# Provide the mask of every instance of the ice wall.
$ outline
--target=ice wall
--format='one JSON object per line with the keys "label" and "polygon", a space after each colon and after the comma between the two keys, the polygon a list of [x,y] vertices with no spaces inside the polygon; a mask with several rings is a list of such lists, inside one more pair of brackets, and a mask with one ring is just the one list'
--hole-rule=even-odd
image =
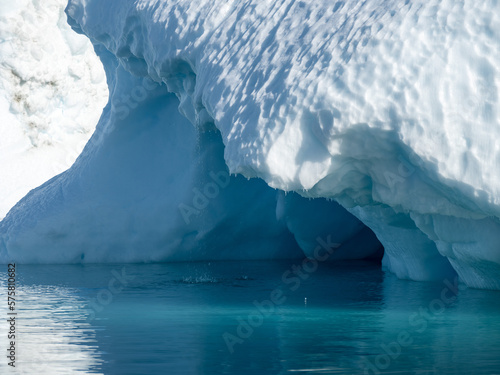
{"label": "ice wall", "polygon": [[[224,146],[224,159],[231,173],[260,178],[270,186],[285,191],[295,191],[305,197],[333,199],[371,227],[386,249],[383,264],[400,277],[421,280],[444,278],[456,271],[468,286],[500,289],[499,202],[498,88],[500,77],[500,5],[494,1],[387,1],[371,0],[359,2],[247,1],[236,2],[127,0],[71,0],[67,8],[70,24],[118,59],[128,73],[163,83],[180,101],[179,111],[199,130],[212,123],[220,132]],[[52,181],[15,209],[1,225],[5,231],[26,211],[47,194],[41,191],[58,185]],[[294,232],[299,225],[292,219],[283,221],[306,251],[311,246],[307,231]],[[105,116],[116,117],[129,111],[130,104],[112,102]],[[4,236],[4,249],[10,249],[17,235]],[[158,119],[177,115],[158,111]],[[355,224],[344,226],[355,234]],[[80,164],[89,164],[84,152]]]}
{"label": "ice wall", "polygon": [[64,10],[67,2],[63,0],[25,0],[13,2],[0,0],[0,115],[2,119],[0,126],[0,220],[4,217],[10,208],[30,190],[70,167],[90,137],[106,103],[108,94],[104,71],[88,38],[77,34],[69,27]]}

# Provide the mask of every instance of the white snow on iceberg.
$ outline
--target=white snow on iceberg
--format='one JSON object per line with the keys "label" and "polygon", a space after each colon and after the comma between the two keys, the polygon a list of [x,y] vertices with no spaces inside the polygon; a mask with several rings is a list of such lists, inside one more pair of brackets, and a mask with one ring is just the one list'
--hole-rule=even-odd
{"label": "white snow on iceberg", "polygon": [[2,120],[0,127],[0,220],[4,217],[10,208],[30,190],[70,167],[85,145],[93,131],[108,97],[104,71],[88,38],[77,34],[69,27],[64,11],[66,0],[29,1],[25,0],[14,2],[0,1],[0,113]]}
{"label": "white snow on iceberg", "polygon": [[[253,180],[232,191],[200,216],[204,222],[191,231],[172,222],[180,219],[150,213],[155,209],[172,214],[176,204],[189,204],[191,195],[211,182],[209,172],[219,172],[227,165],[230,173],[259,178],[275,189],[296,192],[305,197],[334,199],[372,229],[385,248],[383,265],[400,277],[421,280],[444,278],[456,272],[468,286],[500,289],[500,198],[498,89],[500,78],[500,5],[493,1],[382,1],[311,3],[300,1],[258,2],[163,1],[71,0],[66,10],[72,28],[87,35],[96,46],[109,78],[110,100],[92,140],[70,171],[51,181],[24,198],[0,225],[0,257],[18,257],[24,261],[76,260],[81,252],[68,250],[68,245],[91,238],[84,259],[140,259],[137,249],[116,241],[119,233],[139,238],[156,238],[146,259],[198,258],[228,257],[213,249],[216,243],[242,248],[241,258],[251,256],[242,239],[255,239],[263,250],[256,257],[292,256],[291,246],[279,250],[290,232],[307,256],[316,233],[298,217],[284,218],[283,212],[308,212],[306,199],[297,204]],[[358,236],[372,255],[378,246],[358,223],[339,206],[324,200],[330,207],[316,217],[318,233],[324,232],[324,222],[343,223],[334,230],[346,229],[344,243]],[[241,209],[234,205],[260,189],[257,212],[245,212],[240,220],[223,221],[223,212],[233,218]],[[178,135],[165,136],[174,144],[162,144],[160,135],[143,144],[137,131],[161,125]],[[165,173],[171,177],[159,185],[147,183],[146,172]],[[147,189],[168,185],[171,199]],[[149,221],[134,222],[131,213],[143,210]],[[119,179],[105,167],[120,165],[124,170]],[[120,147],[141,150],[128,160]],[[179,99],[154,93],[164,87]],[[144,82],[158,82],[158,87],[147,92]],[[269,207],[277,211],[274,220],[268,214]],[[177,116],[177,99],[179,111],[191,124]],[[255,223],[259,231],[247,231]],[[235,198],[236,190],[245,198]],[[189,252],[178,255],[181,247]],[[215,155],[224,152],[223,161]],[[148,203],[148,199],[165,205]]]}

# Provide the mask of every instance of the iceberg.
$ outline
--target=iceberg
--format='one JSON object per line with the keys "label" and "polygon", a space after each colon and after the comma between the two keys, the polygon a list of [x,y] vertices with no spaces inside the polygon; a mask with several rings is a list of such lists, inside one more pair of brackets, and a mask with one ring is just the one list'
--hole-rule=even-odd
{"label": "iceberg", "polygon": [[334,254],[339,259],[378,257],[383,244],[383,266],[401,278],[416,280],[442,280],[456,274],[471,288],[500,289],[500,182],[499,159],[500,5],[494,1],[382,1],[311,3],[300,1],[261,2],[250,0],[236,2],[132,0],[70,0],[65,10],[72,29],[89,37],[105,69],[110,97],[92,137],[72,167],[26,195],[0,223],[0,261],[39,262],[92,262],[224,259],[269,259],[310,256],[317,239],[331,234],[341,245]]}
{"label": "iceberg", "polygon": [[[302,220],[309,215],[315,222],[322,221],[312,209],[315,203],[292,193],[286,197],[259,179],[248,180],[242,176],[230,176],[223,155],[224,149],[220,134],[211,122],[204,123],[203,129],[197,129],[178,110],[179,100],[164,87],[147,78],[136,77],[127,72],[109,52],[102,51],[111,61],[107,67],[111,93],[121,93],[105,109],[97,130],[72,168],[49,181],[26,196],[0,224],[7,253],[4,257],[23,263],[63,263],[142,262],[300,258],[304,256],[293,235],[313,245],[316,237],[325,234],[341,243],[337,258],[363,258],[377,252],[380,244],[372,232],[337,203],[325,201],[321,208],[325,227],[322,231],[294,227],[294,217],[300,215]],[[365,251],[357,257],[351,253],[349,240],[365,229]],[[130,92],[130,99],[122,98],[124,92]],[[293,212],[297,206],[303,212]]]}

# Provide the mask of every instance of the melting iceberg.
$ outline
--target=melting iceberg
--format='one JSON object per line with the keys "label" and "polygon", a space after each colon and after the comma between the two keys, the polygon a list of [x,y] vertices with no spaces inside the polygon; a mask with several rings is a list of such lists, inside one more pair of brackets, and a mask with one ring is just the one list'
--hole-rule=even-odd
{"label": "melting iceberg", "polygon": [[80,262],[221,259],[259,259],[310,256],[319,238],[329,235],[342,245],[335,254],[339,259],[377,256],[381,242],[384,247],[383,265],[399,277],[417,280],[441,279],[456,273],[470,287],[500,289],[500,159],[498,95],[500,80],[500,5],[494,1],[380,1],[316,3],[297,1],[262,2],[249,0],[236,2],[133,0],[70,0],[66,10],[69,24],[92,41],[106,71],[110,97],[94,134],[73,167],[30,193],[14,207],[0,225],[0,260],[14,259],[24,262]]}

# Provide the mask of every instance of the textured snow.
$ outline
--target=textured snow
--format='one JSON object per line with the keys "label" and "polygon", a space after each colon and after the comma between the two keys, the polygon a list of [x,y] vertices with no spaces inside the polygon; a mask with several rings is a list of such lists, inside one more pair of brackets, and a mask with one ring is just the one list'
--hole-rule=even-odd
{"label": "textured snow", "polygon": [[[40,241],[53,249],[55,260],[80,232],[89,238],[90,224],[61,229],[53,238],[64,238],[59,249],[46,237],[79,203],[81,210],[77,217],[90,216],[84,223],[92,223],[96,215],[75,191],[87,191],[86,170],[96,169],[104,155],[98,156],[104,144],[118,142],[123,127],[149,117],[176,129],[181,123],[170,99],[164,96],[165,105],[156,106],[140,101],[143,76],[161,84],[177,96],[179,112],[194,126],[195,140],[217,129],[224,145],[224,160],[232,174],[262,178],[271,187],[308,197],[333,199],[371,228],[385,248],[383,265],[401,278],[424,280],[450,277],[455,271],[468,286],[500,289],[500,195],[498,90],[500,77],[500,5],[495,1],[390,1],[370,0],[357,2],[247,1],[234,2],[126,0],[71,0],[66,10],[74,29],[87,35],[101,49],[100,56],[107,71],[111,97],[94,138],[71,170],[27,196],[0,225],[4,256],[18,256],[22,251],[25,262],[33,258],[33,250]],[[363,228],[332,201],[311,220],[312,203],[278,194],[276,204],[276,221],[264,219],[261,224],[285,234],[291,232],[303,251],[309,255],[316,234],[325,234],[325,227],[345,232],[345,241],[365,239],[373,251],[377,246]],[[192,154],[182,158],[185,168],[171,167],[185,143],[178,142],[168,151],[153,142],[147,147],[169,159],[165,170],[190,170],[206,159]],[[199,152],[212,154],[214,163],[221,163],[209,150],[219,144],[217,136],[205,145],[200,141]],[[175,177],[175,189],[191,190],[194,182]],[[109,224],[116,217],[130,215],[133,205],[117,215],[115,211],[99,225]],[[207,239],[203,225],[197,227],[193,240],[202,243]],[[244,195],[261,186],[252,180]],[[209,169],[203,167],[192,175],[206,175]],[[218,219],[205,219],[215,227],[222,222]],[[164,259],[164,251],[147,259]],[[280,254],[275,240],[269,247]],[[213,232],[219,234],[232,232],[232,228]],[[143,238],[147,225],[136,233]],[[280,214],[295,213],[289,219]],[[229,201],[238,201],[231,192]],[[35,232],[28,223],[37,223]],[[32,235],[31,243],[21,243]]]}
{"label": "textured snow", "polygon": [[0,127],[0,219],[4,217],[10,208],[30,190],[71,166],[92,134],[108,96],[104,71],[89,40],[70,29],[64,11],[66,0],[30,1],[26,0],[13,3],[3,0],[0,3],[0,113],[2,120]]}

